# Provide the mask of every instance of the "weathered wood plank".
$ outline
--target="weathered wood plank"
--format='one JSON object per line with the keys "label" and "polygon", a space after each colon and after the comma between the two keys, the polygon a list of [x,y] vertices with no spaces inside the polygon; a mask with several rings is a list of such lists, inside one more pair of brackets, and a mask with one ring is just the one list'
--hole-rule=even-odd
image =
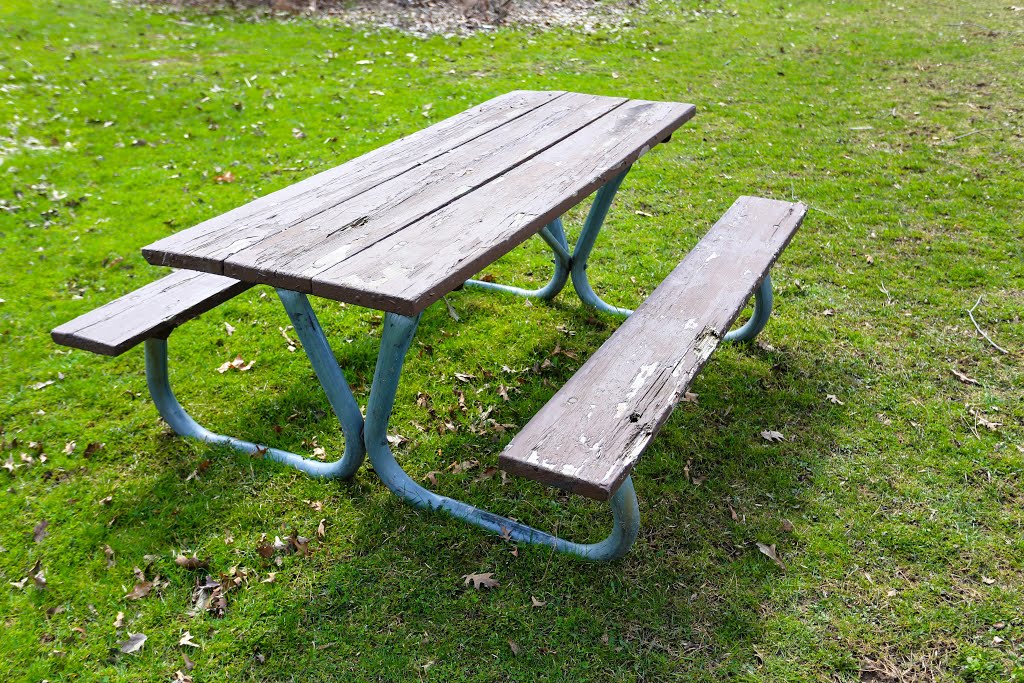
{"label": "weathered wood plank", "polygon": [[342,164],[149,245],[143,249],[143,255],[150,263],[222,274],[224,258],[278,231],[308,218],[423,164],[543,105],[562,96],[563,92],[516,91],[499,97]]}
{"label": "weathered wood plank", "polygon": [[483,186],[358,253],[351,253],[312,278],[312,294],[409,315],[416,314],[534,233],[616,175],[694,115],[695,108],[688,104],[631,100]]}
{"label": "weathered wood plank", "polygon": [[173,273],[55,328],[51,333],[53,340],[57,343],[115,357],[145,339],[164,337],[177,326],[250,288],[251,284],[220,276],[183,270]]}
{"label": "weathered wood plank", "polygon": [[650,442],[797,229],[806,211],[804,205],[742,196],[688,256],[512,440],[500,456],[499,465],[507,471],[602,501],[613,495]]}
{"label": "weathered wood plank", "polygon": [[626,99],[567,93],[561,97],[373,188],[247,247],[224,260],[224,275],[250,281],[257,281],[297,291],[311,292],[311,279],[324,270],[468,194],[624,104]]}

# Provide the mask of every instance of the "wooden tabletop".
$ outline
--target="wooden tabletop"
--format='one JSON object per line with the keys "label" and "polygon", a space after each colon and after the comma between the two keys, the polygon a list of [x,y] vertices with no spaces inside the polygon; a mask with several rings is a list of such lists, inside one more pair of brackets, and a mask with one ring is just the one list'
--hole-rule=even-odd
{"label": "wooden tabletop", "polygon": [[150,263],[226,275],[250,283],[260,283],[406,315],[418,313],[533,234],[616,175],[694,115],[696,109],[690,104],[623,99],[566,92],[519,91],[506,94],[350,161],[145,247],[142,253]]}

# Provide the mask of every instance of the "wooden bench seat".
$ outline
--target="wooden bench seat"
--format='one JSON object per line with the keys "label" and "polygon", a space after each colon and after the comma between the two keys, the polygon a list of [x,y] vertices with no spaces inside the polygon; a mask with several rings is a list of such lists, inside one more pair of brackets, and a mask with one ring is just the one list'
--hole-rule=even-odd
{"label": "wooden bench seat", "polygon": [[165,338],[174,328],[246,290],[253,285],[223,276],[183,270],[175,272],[85,314],[54,329],[51,334],[54,342],[109,356],[117,356],[148,338]]}
{"label": "wooden bench seat", "polygon": [[510,442],[500,455],[499,466],[507,471],[598,500],[608,500],[633,469],[641,455],[730,327],[799,226],[807,209],[801,204],[742,196],[668,277]]}

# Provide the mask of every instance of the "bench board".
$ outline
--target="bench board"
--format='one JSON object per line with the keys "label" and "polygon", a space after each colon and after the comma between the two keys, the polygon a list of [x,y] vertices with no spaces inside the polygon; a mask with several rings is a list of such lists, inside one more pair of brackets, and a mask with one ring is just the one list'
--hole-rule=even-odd
{"label": "bench board", "polygon": [[644,451],[800,225],[806,210],[804,205],[742,196],[666,279],[509,443],[498,460],[504,470],[601,501],[610,498],[628,475]]}
{"label": "bench board", "polygon": [[693,116],[693,105],[585,95],[576,93],[522,91],[503,96],[338,167],[146,247],[142,252],[151,263],[186,267],[409,315],[419,312],[581,200]]}
{"label": "bench board", "polygon": [[53,340],[60,344],[115,357],[148,338],[164,338],[177,326],[250,288],[250,284],[222,276],[183,270],[175,272],[55,328],[51,333]]}

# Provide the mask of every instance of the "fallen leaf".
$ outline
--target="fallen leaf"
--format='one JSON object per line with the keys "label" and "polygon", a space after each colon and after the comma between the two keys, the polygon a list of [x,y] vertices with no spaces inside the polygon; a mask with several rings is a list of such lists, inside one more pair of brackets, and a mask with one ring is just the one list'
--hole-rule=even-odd
{"label": "fallen leaf", "polygon": [[149,581],[142,581],[134,586],[132,590],[125,596],[125,600],[138,600],[147,596],[153,588],[154,583]]}
{"label": "fallen leaf", "polygon": [[49,522],[45,520],[41,520],[33,529],[33,539],[35,543],[39,543],[49,535],[47,529]]}
{"label": "fallen leaf", "polygon": [[36,587],[41,589],[47,587],[47,579],[46,581],[44,570],[40,569],[32,575],[32,578]]}
{"label": "fallen leaf", "polygon": [[521,652],[520,648],[516,642],[512,640],[508,640],[508,643],[513,654],[513,655],[518,656]]}
{"label": "fallen leaf", "polygon": [[454,377],[462,382],[467,383],[473,380],[477,377],[471,374],[455,372]]}
{"label": "fallen leaf", "polygon": [[682,402],[694,404],[696,405],[698,402],[698,394],[686,391],[682,398]]}
{"label": "fallen leaf", "polygon": [[262,544],[257,547],[257,552],[262,558],[267,559],[271,558],[274,554],[275,550],[274,546],[269,544]]}
{"label": "fallen leaf", "polygon": [[173,677],[173,683],[194,683],[194,679],[190,675],[186,674],[179,670],[175,670]]}
{"label": "fallen leaf", "polygon": [[231,171],[227,171],[214,177],[215,182],[220,184],[231,183],[235,181],[236,179],[234,175]]}
{"label": "fallen leaf", "polygon": [[950,370],[962,383],[974,385],[981,386],[981,383],[955,368],[950,368]]}
{"label": "fallen leaf", "polygon": [[179,646],[187,646],[199,648],[201,646],[192,640],[193,637],[190,631],[186,631],[181,637],[179,641]]}
{"label": "fallen leaf", "polygon": [[260,583],[274,583],[276,578],[276,572],[269,572],[267,577],[260,581]]}
{"label": "fallen leaf", "polygon": [[446,306],[447,312],[450,317],[456,322],[459,322],[461,319],[453,306],[446,297],[443,297],[443,300]]}
{"label": "fallen leaf", "polygon": [[323,540],[325,537],[325,526],[326,518],[321,519],[317,528],[316,534],[318,539]]}
{"label": "fallen leaf", "polygon": [[740,521],[739,517],[735,510],[731,504],[728,505],[731,519],[734,521]]}
{"label": "fallen leaf", "polygon": [[34,390],[40,390],[54,384],[56,382],[53,380],[46,380],[48,381],[39,382],[30,386]]}
{"label": "fallen leaf", "polygon": [[987,585],[992,585],[996,583],[995,579],[983,576],[982,578],[982,582]]}
{"label": "fallen leaf", "polygon": [[786,533],[792,533],[795,528],[793,524],[790,520],[783,518],[780,522],[780,526],[782,531]]}
{"label": "fallen leaf", "polygon": [[868,254],[865,255],[865,260],[868,265],[873,265],[874,263],[874,259],[872,255]]}
{"label": "fallen leaf", "polygon": [[463,575],[464,585],[468,585],[472,584],[478,591],[481,588],[492,589],[501,585],[494,577],[494,573],[480,573],[478,574],[471,574]]}
{"label": "fallen leaf", "polygon": [[202,560],[195,556],[191,557],[187,557],[184,555],[178,555],[175,559],[175,564],[180,567],[191,570],[202,569],[209,569],[209,558]]}
{"label": "fallen leaf", "polygon": [[535,608],[539,608],[544,606],[547,604],[546,601],[542,601],[531,595],[531,606]]}
{"label": "fallen leaf", "polygon": [[785,572],[786,567],[777,554],[775,544],[767,545],[760,542],[755,542],[760,552],[769,558],[779,566]]}
{"label": "fallen leaf", "polygon": [[111,504],[113,500],[113,496],[111,495],[98,500],[99,504],[106,506]]}
{"label": "fallen leaf", "polygon": [[107,569],[113,568],[116,564],[114,550],[108,545],[104,545],[103,548],[107,561]]}
{"label": "fallen leaf", "polygon": [[147,639],[147,635],[140,633],[136,634],[129,634],[128,640],[119,643],[119,648],[122,653],[130,654],[140,651]]}
{"label": "fallen leaf", "polygon": [[229,323],[225,321],[224,324],[228,337],[234,334],[236,328]]}
{"label": "fallen leaf", "polygon": [[773,443],[785,441],[785,438],[783,434],[777,431],[771,430],[773,431],[763,431],[759,434],[766,440]]}
{"label": "fallen leaf", "polygon": [[123,627],[124,623],[124,617],[125,617],[124,613],[119,611],[114,621],[113,625],[115,629]]}
{"label": "fallen leaf", "polygon": [[72,440],[66,443],[63,449],[63,453],[69,455],[73,453],[76,447],[76,442]]}
{"label": "fallen leaf", "polygon": [[185,666],[186,671],[192,671],[195,667],[195,663],[188,657],[187,653],[183,652],[182,654]]}
{"label": "fallen leaf", "polygon": [[438,471],[430,471],[422,478],[430,483],[432,487],[437,487],[438,484],[437,479],[437,475],[442,473]]}
{"label": "fallen leaf", "polygon": [[86,447],[83,453],[83,458],[89,458],[103,447],[103,444],[96,442],[90,442]]}
{"label": "fallen leaf", "polygon": [[838,405],[845,405],[843,401],[839,399],[836,395],[831,394],[827,394],[826,399],[832,403]]}

